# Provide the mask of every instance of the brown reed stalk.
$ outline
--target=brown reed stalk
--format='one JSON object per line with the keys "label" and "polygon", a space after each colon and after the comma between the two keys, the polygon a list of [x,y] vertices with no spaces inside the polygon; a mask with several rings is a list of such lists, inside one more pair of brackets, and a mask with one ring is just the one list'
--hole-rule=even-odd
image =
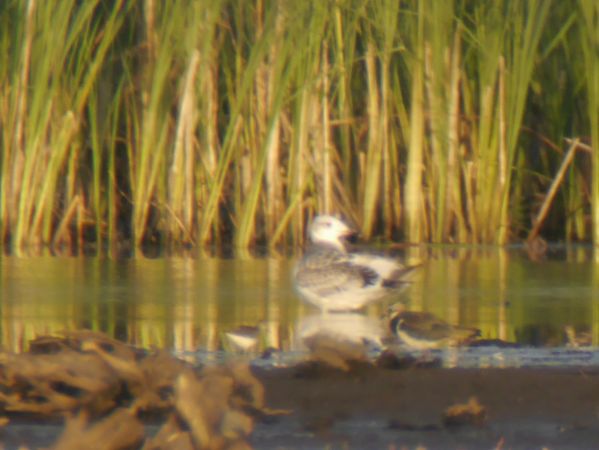
{"label": "brown reed stalk", "polygon": [[374,223],[380,188],[380,179],[382,155],[382,130],[380,113],[381,103],[378,75],[376,68],[376,58],[374,45],[370,41],[365,57],[368,92],[367,96],[368,136],[368,144],[366,156],[366,161],[364,169],[363,184],[361,190],[363,194],[362,231],[364,238],[368,239],[372,233]]}
{"label": "brown reed stalk", "polygon": [[172,162],[169,171],[169,210],[177,220],[170,221],[171,225],[169,232],[170,238],[179,241],[188,242],[193,241],[192,234],[195,216],[195,194],[194,190],[195,182],[195,134],[197,118],[196,101],[197,76],[200,62],[200,53],[197,49],[191,52],[183,86],[183,92],[180,99],[178,119],[176,128]]}
{"label": "brown reed stalk", "polygon": [[411,88],[410,131],[408,147],[408,157],[406,169],[405,193],[404,197],[407,241],[417,243],[422,241],[424,235],[423,210],[422,176],[424,155],[424,111],[423,107],[424,97],[424,70],[422,66],[424,57],[424,2],[420,2],[418,8],[416,39],[416,53],[413,68]]}
{"label": "brown reed stalk", "polygon": [[330,116],[331,112],[330,99],[330,80],[329,49],[327,42],[323,43],[322,60],[322,81],[321,109],[322,113],[322,159],[321,172],[322,180],[322,197],[320,202],[323,212],[329,215],[332,211],[333,203],[333,196],[332,185],[334,176],[334,166],[331,155],[334,150],[331,136],[332,134]]}
{"label": "brown reed stalk", "polygon": [[566,155],[547,192],[542,205],[533,221],[533,226],[528,235],[527,240],[528,242],[532,242],[537,236],[550,208],[558,188],[562,184],[567,170],[572,162],[580,140],[575,139],[566,153]]}

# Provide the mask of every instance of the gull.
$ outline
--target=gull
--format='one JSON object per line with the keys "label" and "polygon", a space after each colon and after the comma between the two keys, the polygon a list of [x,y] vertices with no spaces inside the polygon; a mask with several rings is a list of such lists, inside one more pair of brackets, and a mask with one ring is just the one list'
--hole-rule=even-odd
{"label": "gull", "polygon": [[419,350],[427,350],[444,347],[455,346],[468,343],[481,334],[479,329],[456,325],[452,325],[427,312],[411,311],[406,310],[402,305],[395,312],[390,321],[390,327],[392,332],[408,347]]}
{"label": "gull", "polygon": [[316,216],[308,230],[311,244],[296,267],[294,275],[296,289],[303,299],[325,311],[348,311],[360,309],[369,303],[380,299],[392,293],[396,293],[409,284],[407,280],[417,266],[403,266],[395,259],[383,256],[357,252],[348,252],[345,239],[355,233],[349,226],[339,219],[329,215]]}

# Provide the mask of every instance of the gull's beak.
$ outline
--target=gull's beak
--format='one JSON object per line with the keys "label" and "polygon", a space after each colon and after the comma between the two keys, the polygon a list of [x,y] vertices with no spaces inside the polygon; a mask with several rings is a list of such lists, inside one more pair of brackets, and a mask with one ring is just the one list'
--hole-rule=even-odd
{"label": "gull's beak", "polygon": [[351,242],[357,241],[356,240],[359,235],[359,232],[351,227],[347,226],[342,232],[340,235],[340,237]]}

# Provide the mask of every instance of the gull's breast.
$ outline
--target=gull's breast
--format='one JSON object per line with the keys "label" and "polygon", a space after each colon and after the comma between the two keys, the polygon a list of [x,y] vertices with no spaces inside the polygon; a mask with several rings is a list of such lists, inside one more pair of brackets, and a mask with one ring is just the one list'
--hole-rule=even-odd
{"label": "gull's breast", "polygon": [[307,300],[323,309],[332,310],[344,310],[359,309],[367,303],[382,297],[390,290],[385,284],[385,276],[395,272],[398,266],[394,265],[380,257],[376,258],[357,257],[323,245],[311,247],[296,268],[295,282],[298,292]]}

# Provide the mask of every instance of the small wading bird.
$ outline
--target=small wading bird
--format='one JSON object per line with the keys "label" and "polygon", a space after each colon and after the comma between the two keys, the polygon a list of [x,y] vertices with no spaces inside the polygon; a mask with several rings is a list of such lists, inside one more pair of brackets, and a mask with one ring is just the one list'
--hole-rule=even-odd
{"label": "small wading bird", "polygon": [[259,326],[254,326],[242,325],[233,330],[225,332],[225,336],[228,342],[235,351],[247,353],[256,349],[258,345],[260,330]]}
{"label": "small wading bird", "polygon": [[346,311],[360,309],[369,303],[380,299],[392,293],[396,293],[409,284],[408,279],[417,266],[404,266],[394,259],[378,255],[356,252],[348,252],[345,240],[355,232],[342,221],[330,215],[320,215],[314,219],[308,230],[311,244],[296,267],[294,275],[296,289],[302,298],[324,311]]}
{"label": "small wading bird", "polygon": [[455,346],[468,343],[480,335],[480,330],[474,328],[452,325],[427,312],[407,311],[403,306],[399,306],[391,317],[390,324],[391,331],[408,347],[418,350],[426,350],[450,346]]}

